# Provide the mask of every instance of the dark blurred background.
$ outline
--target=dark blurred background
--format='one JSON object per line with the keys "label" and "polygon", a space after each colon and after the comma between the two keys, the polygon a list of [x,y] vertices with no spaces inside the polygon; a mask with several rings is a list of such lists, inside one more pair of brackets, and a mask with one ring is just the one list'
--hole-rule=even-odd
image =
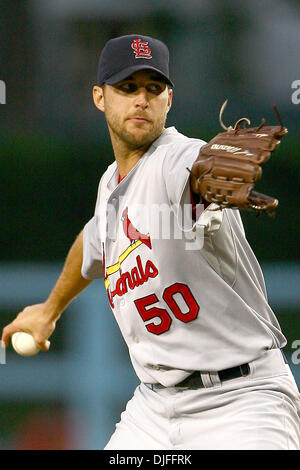
{"label": "dark blurred background", "polygon": [[[97,65],[100,52],[107,40],[118,35],[136,33],[154,36],[166,42],[170,50],[170,70],[175,86],[173,107],[169,114],[168,124],[189,136],[208,140],[220,131],[218,115],[221,104],[228,99],[223,119],[226,124],[234,124],[238,118],[247,116],[253,125],[259,124],[263,116],[269,125],[277,123],[272,106],[275,102],[289,133],[264,169],[263,178],[257,185],[258,190],[277,197],[280,202],[275,219],[246,213],[242,214],[248,239],[257,257],[270,276],[277,273],[278,293],[288,276],[293,280],[299,276],[299,208],[300,196],[298,186],[300,171],[299,126],[300,105],[292,98],[294,81],[300,80],[300,4],[298,0],[255,0],[251,2],[204,0],[162,0],[158,1],[116,0],[9,0],[0,2],[0,79],[6,84],[6,103],[0,105],[0,141],[1,221],[0,241],[1,271],[12,297],[22,277],[35,266],[48,266],[59,271],[69,247],[76,235],[93,214],[99,178],[114,159],[104,118],[92,102],[92,88],[96,81]],[[17,383],[21,390],[12,403],[9,399],[9,386],[0,403],[0,433],[4,436],[0,448],[71,448],[75,446],[71,433],[64,431],[70,413],[66,403],[53,392],[47,403],[38,394],[22,402],[21,382]],[[287,352],[299,335],[298,284],[287,283],[285,301],[277,304],[274,295],[273,304],[288,340]],[[102,425],[107,430],[98,440],[100,449],[110,432],[136,381],[128,363],[127,390],[114,400],[111,414]],[[72,327],[72,320],[66,327],[62,319],[62,325],[54,335],[54,353],[59,363],[65,349],[64,330]],[[127,351],[111,318],[107,321],[118,351],[127,368]],[[3,304],[1,327],[14,318],[16,306],[23,307],[22,299]],[[4,380],[9,371],[15,377],[21,359],[8,352],[6,367],[0,365],[0,372]],[[52,426],[62,431],[55,442],[42,433]],[[26,426],[34,431],[32,441],[24,430]],[[42,301],[37,275],[36,298]],[[25,359],[27,366],[36,359]],[[45,359],[39,356],[39,368]],[[61,384],[56,376],[58,391]],[[49,289],[53,279],[49,276]]]}

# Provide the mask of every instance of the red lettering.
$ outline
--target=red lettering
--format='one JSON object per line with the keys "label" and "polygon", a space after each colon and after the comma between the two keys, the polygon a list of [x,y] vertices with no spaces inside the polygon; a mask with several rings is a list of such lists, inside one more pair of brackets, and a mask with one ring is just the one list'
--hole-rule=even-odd
{"label": "red lettering", "polygon": [[145,275],[147,279],[147,281],[149,277],[153,278],[157,276],[158,275],[158,271],[155,265],[149,260],[148,260],[146,264],[145,271]]}
{"label": "red lettering", "polygon": [[122,273],[122,276],[117,280],[116,287],[114,293],[115,296],[115,293],[119,295],[120,296],[125,295],[123,294],[127,293],[126,279],[124,277]]}
{"label": "red lettering", "polygon": [[[186,284],[179,283],[175,283],[165,289],[163,295],[163,299],[176,318],[184,323],[188,323],[197,318],[200,308],[190,289]],[[172,319],[167,310],[160,307],[154,306],[154,304],[160,304],[160,301],[154,292],[153,294],[147,296],[136,300],[134,302],[139,313],[144,322],[155,318],[156,317],[161,319],[160,323],[151,322],[145,325],[147,330],[151,333],[158,335],[163,333],[169,330],[172,322]],[[182,312],[174,297],[176,294],[180,294],[186,305],[188,310],[187,312]]]}
{"label": "red lettering", "polygon": [[147,278],[145,277],[145,273],[144,273],[141,261],[139,254],[136,258],[137,263],[141,278],[143,282],[143,283],[147,281]]}
{"label": "red lettering", "polygon": [[[126,279],[128,282],[128,284],[127,284],[130,289],[134,289],[134,287],[135,287],[129,272],[126,272],[122,274],[122,279],[123,277],[126,285]],[[126,291],[127,293],[127,290]]]}
{"label": "red lettering", "polygon": [[131,275],[133,283],[134,283],[134,287],[136,287],[142,284],[143,284],[143,282],[139,275],[137,267],[134,267],[131,271]]}
{"label": "red lettering", "polygon": [[105,289],[107,290],[107,294],[108,298],[111,308],[114,308],[114,304],[112,298],[113,297],[110,292],[109,288]]}
{"label": "red lettering", "polygon": [[110,295],[108,288],[107,292],[109,299],[110,305],[114,308],[113,304],[112,299],[115,295],[122,296],[128,292],[128,287],[132,290],[145,282],[147,282],[149,278],[153,278],[157,276],[159,272],[155,265],[149,260],[147,261],[144,272],[140,256],[136,257],[137,266],[132,268],[131,272],[122,273],[116,283],[116,286],[114,290]]}
{"label": "red lettering", "polygon": [[162,334],[169,329],[172,321],[169,315],[166,310],[161,308],[155,307],[151,307],[154,303],[158,303],[158,299],[155,294],[151,294],[151,295],[138,299],[134,301],[137,309],[140,315],[144,322],[158,317],[161,321],[157,324],[154,322],[150,322],[145,325],[147,330],[152,333],[158,335]]}
{"label": "red lettering", "polygon": [[[180,283],[175,283],[164,290],[163,298],[177,319],[181,320],[183,322],[187,323],[197,318],[198,314],[200,308],[195,299],[191,291],[187,285]],[[188,309],[187,313],[182,312],[174,297],[175,294],[180,294],[186,305]]]}

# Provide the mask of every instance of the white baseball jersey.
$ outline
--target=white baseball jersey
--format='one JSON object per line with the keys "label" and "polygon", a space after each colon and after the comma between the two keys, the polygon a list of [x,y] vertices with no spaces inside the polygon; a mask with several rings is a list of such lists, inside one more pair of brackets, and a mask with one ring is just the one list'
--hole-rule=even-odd
{"label": "white baseball jersey", "polygon": [[239,211],[228,209],[220,210],[213,204],[208,205],[193,224],[190,208],[191,197],[188,172],[198,155],[200,147],[206,142],[184,136],[172,126],[164,131],[120,183],[116,161],[109,166],[100,181],[94,217],[86,224],[84,231],[82,275],[89,280],[103,277],[111,307],[127,345],[133,366],[140,380],[146,383],[160,383],[166,386],[171,386],[186,378],[193,370],[217,371],[249,362],[261,356],[265,350],[284,347],[286,342],[274,313],[268,304],[264,280],[260,267],[246,239]]}

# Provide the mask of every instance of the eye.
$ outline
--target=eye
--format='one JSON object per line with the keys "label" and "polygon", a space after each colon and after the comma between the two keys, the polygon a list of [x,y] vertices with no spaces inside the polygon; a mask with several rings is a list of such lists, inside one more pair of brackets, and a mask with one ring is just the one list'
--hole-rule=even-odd
{"label": "eye", "polygon": [[147,91],[154,94],[159,94],[163,91],[164,87],[162,84],[158,83],[152,83],[148,85],[147,86]]}
{"label": "eye", "polygon": [[[139,87],[138,84],[137,84],[133,82],[129,81],[127,82],[123,82],[118,85],[117,84],[117,89],[127,94],[133,93],[137,91]],[[158,82],[154,83],[147,83],[146,88],[147,92],[152,94],[159,95],[165,88],[166,84]]]}
{"label": "eye", "polygon": [[125,82],[118,86],[118,89],[126,93],[132,93],[136,91],[137,89],[137,85],[133,83],[129,82]]}

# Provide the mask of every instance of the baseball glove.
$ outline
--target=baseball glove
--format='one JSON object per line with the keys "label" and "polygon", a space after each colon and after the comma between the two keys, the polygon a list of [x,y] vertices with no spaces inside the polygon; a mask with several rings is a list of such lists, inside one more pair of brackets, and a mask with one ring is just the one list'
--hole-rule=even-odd
{"label": "baseball glove", "polygon": [[283,125],[275,104],[274,108],[280,126],[264,126],[264,118],[258,127],[252,128],[245,127],[251,123],[247,118],[242,118],[237,121],[234,127],[226,127],[222,121],[222,117],[227,101],[221,107],[219,119],[221,126],[226,130],[217,135],[205,145],[201,147],[199,155],[191,170],[191,185],[193,193],[200,194],[206,201],[215,203],[221,208],[231,208],[246,209],[273,215],[278,203],[277,199],[260,193],[253,190],[255,183],[262,177],[262,170],[261,165],[269,159],[272,153],[278,146],[282,137],[287,134],[287,130]]}

